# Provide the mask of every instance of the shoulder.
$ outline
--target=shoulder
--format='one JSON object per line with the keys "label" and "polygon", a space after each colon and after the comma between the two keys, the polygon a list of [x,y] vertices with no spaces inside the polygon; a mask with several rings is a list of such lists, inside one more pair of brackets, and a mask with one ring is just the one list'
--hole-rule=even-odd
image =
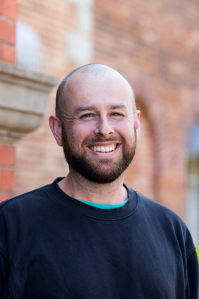
{"label": "shoulder", "polygon": [[[134,191],[138,197],[138,201],[140,217],[144,217],[149,226],[153,227],[155,233],[156,228],[163,234],[167,236],[167,239],[171,238],[176,240],[181,248],[186,248],[186,253],[188,258],[190,253],[194,251],[195,247],[193,243],[192,237],[185,223],[181,217],[176,213],[172,210],[153,200],[143,195],[136,191]],[[130,192],[134,192],[131,189]]]}
{"label": "shoulder", "polygon": [[28,192],[11,198],[4,201],[0,203],[0,214],[1,216],[7,214],[9,215],[18,212],[32,209],[35,206],[37,206],[44,202],[45,200],[48,196],[47,185]]}
{"label": "shoulder", "polygon": [[138,199],[139,209],[141,209],[143,213],[147,213],[147,214],[155,216],[155,218],[168,218],[174,221],[176,220],[177,221],[182,222],[184,223],[180,216],[172,210],[165,206],[161,204],[156,201],[151,199],[136,191],[131,189],[129,189],[129,192],[135,192],[136,195]]}

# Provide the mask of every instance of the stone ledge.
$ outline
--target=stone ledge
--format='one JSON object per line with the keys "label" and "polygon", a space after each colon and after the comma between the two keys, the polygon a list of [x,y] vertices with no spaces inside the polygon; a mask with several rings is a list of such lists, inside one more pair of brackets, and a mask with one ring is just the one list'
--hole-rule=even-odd
{"label": "stone ledge", "polygon": [[50,92],[52,89],[58,82],[55,77],[45,75],[40,73],[18,68],[18,67],[0,62],[0,141],[8,142],[12,142],[19,139],[28,133],[38,128],[41,124],[45,114]]}

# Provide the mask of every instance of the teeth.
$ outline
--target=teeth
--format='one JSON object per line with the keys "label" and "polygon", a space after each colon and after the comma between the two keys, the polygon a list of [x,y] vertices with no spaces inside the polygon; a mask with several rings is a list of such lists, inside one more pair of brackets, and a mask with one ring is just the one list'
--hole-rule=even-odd
{"label": "teeth", "polygon": [[110,152],[114,150],[115,150],[116,146],[108,146],[110,147],[106,146],[107,147],[101,146],[103,147],[92,147],[92,150],[96,152]]}

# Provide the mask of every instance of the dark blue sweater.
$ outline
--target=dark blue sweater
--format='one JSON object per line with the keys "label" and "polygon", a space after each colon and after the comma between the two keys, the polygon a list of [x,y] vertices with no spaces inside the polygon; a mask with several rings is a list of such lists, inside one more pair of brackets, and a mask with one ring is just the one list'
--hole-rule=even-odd
{"label": "dark blue sweater", "polygon": [[0,205],[0,298],[27,299],[118,299],[198,299],[198,265],[196,252],[189,232],[181,218],[172,211],[134,191],[129,189],[129,201],[122,207],[109,210],[102,210],[82,203],[66,195],[59,187],[56,181],[54,183],[6,201]]}

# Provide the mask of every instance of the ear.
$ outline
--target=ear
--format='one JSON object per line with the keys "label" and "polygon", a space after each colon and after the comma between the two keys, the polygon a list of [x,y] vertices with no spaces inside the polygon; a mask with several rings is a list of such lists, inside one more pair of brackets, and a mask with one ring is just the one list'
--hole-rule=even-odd
{"label": "ear", "polygon": [[58,117],[54,116],[56,115],[51,115],[49,118],[49,125],[54,137],[56,141],[59,146],[63,146],[62,139],[62,131],[61,122]]}
{"label": "ear", "polygon": [[141,113],[138,109],[135,114],[134,123],[136,129],[137,139],[139,138],[140,130],[140,117]]}

